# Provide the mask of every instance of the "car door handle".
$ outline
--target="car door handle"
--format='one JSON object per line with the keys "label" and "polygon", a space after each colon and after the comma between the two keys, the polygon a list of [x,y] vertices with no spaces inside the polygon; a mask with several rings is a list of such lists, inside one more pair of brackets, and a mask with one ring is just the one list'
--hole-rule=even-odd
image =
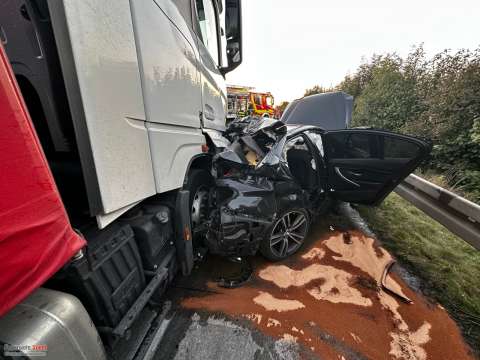
{"label": "car door handle", "polygon": [[357,187],[360,187],[360,185],[349,179],[342,174],[339,167],[334,167],[335,173],[341,178],[345,181]]}

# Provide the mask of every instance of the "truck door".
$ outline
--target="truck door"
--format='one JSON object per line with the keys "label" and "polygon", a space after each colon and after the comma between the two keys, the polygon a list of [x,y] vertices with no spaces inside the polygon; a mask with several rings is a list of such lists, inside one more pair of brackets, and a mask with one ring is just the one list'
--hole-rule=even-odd
{"label": "truck door", "polygon": [[344,130],[330,131],[323,134],[328,172],[328,188],[331,196],[342,201],[371,205],[377,205],[406,177],[412,172],[429,153],[431,149],[431,144],[416,138],[384,131],[360,129]]}
{"label": "truck door", "polygon": [[159,0],[131,1],[134,31],[135,30],[137,50],[139,54],[143,89],[147,121],[151,123],[175,125],[194,128],[200,128],[199,112],[201,108],[200,78],[196,66],[195,40],[191,34],[185,19],[172,1]]}
{"label": "truck door", "polygon": [[197,39],[200,58],[199,65],[201,77],[203,109],[202,110],[203,127],[221,130],[225,129],[226,113],[226,91],[225,80],[219,69],[221,65],[223,46],[221,46],[224,31],[221,25],[220,18],[220,14],[223,10],[216,0],[194,0],[197,31]]}

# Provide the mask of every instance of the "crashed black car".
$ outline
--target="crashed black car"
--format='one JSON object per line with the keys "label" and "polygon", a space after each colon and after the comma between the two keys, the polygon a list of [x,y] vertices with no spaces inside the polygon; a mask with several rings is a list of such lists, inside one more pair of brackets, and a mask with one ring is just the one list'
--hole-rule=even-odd
{"label": "crashed black car", "polygon": [[[380,130],[366,129],[344,129],[327,131],[315,126],[286,124],[278,120],[248,117],[231,123],[225,134],[225,139],[216,139],[216,153],[212,159],[212,185],[193,194],[192,220],[197,229],[203,229],[204,240],[210,252],[226,256],[242,256],[253,255],[259,250],[267,258],[273,260],[283,259],[295,253],[302,245],[309,230],[310,222],[325,206],[331,199],[360,204],[377,205],[407,176],[411,173],[430,152],[431,146],[428,141]],[[201,216],[195,212],[200,209],[198,198],[205,203],[205,215]]]}

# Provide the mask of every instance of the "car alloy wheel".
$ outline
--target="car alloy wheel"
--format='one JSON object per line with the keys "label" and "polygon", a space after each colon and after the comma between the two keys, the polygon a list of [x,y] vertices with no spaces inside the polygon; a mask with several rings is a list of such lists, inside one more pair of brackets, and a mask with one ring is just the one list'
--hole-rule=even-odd
{"label": "car alloy wheel", "polygon": [[270,250],[277,258],[284,258],[296,252],[303,243],[308,231],[308,220],[305,214],[299,211],[294,210],[286,213],[280,218],[278,219],[273,227],[270,237]]}

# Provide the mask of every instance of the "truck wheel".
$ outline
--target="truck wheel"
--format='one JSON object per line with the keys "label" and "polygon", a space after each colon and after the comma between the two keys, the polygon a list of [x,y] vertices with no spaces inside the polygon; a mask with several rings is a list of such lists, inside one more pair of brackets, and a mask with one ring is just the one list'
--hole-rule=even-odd
{"label": "truck wheel", "polygon": [[265,237],[260,244],[260,253],[269,260],[276,261],[282,260],[295,253],[300,249],[304,242],[309,230],[310,224],[310,217],[308,213],[305,209],[291,209],[282,213],[268,230]]}
{"label": "truck wheel", "polygon": [[190,202],[192,231],[195,235],[195,230],[206,220],[208,204],[209,189],[214,184],[212,176],[205,170],[201,169],[194,169],[190,171],[185,188],[190,191]]}

